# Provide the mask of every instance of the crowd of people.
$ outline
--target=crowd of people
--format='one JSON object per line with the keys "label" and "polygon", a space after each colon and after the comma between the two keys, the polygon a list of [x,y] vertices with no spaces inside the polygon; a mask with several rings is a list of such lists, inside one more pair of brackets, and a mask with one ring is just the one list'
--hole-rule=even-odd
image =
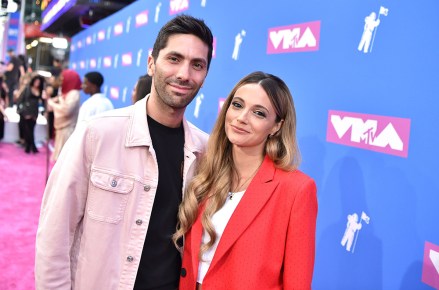
{"label": "crowd of people", "polygon": [[[4,136],[5,124],[8,120],[6,108],[14,107],[19,116],[17,144],[25,149],[26,153],[39,153],[35,141],[35,127],[39,114],[43,114],[47,121],[48,129],[48,140],[55,140],[51,160],[56,161],[63,146],[74,130],[78,122],[108,110],[114,109],[112,102],[100,91],[104,80],[103,75],[97,71],[87,72],[82,81],[76,71],[64,68],[62,60],[54,59],[50,78],[45,78],[29,69],[24,55],[15,56],[14,49],[8,49],[9,60],[4,73],[0,75],[0,141]],[[138,80],[133,88],[132,101],[135,102],[146,96],[149,92],[151,87],[151,77],[143,74]],[[80,92],[81,88],[85,94],[91,97],[80,105]]]}

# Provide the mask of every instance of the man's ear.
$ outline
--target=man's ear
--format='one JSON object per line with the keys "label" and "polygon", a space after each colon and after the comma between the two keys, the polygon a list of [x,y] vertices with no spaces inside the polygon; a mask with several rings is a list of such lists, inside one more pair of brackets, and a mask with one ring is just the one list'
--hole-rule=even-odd
{"label": "man's ear", "polygon": [[151,54],[150,56],[149,54],[147,64],[147,71],[148,75],[152,77],[154,75],[155,67],[154,59]]}

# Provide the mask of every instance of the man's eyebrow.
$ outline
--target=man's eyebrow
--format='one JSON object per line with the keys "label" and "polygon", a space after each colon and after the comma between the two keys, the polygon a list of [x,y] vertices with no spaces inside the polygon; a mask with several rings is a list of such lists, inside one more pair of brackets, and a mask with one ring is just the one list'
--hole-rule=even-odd
{"label": "man's eyebrow", "polygon": [[[165,55],[170,55],[179,57],[180,58],[186,58],[182,54],[176,51],[170,51]],[[203,58],[194,58],[192,59],[191,60],[191,61],[196,62],[201,62],[205,64],[207,64],[207,59]]]}

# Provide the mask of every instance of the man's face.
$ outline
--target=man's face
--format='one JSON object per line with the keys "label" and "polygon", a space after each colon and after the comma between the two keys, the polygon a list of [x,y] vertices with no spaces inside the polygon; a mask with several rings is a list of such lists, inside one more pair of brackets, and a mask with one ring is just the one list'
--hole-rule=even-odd
{"label": "man's face", "polygon": [[193,99],[197,94],[203,83],[207,74],[208,46],[197,37],[193,35],[185,34],[175,34],[168,38],[167,46],[160,51],[156,60],[149,56],[148,61],[148,72],[153,78],[153,83],[151,93],[151,97],[157,97],[158,101],[174,109],[184,109]]}
{"label": "man's face", "polygon": [[82,85],[82,89],[85,94],[91,94],[93,93],[95,89],[95,85],[88,81],[88,79],[84,77],[83,80]]}

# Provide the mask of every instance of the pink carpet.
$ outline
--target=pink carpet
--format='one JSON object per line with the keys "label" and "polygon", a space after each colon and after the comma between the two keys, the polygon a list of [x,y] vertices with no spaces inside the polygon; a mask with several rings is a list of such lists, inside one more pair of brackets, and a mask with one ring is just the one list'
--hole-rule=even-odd
{"label": "pink carpet", "polygon": [[40,153],[34,154],[26,154],[23,149],[14,144],[6,143],[0,143],[0,201],[0,289],[5,290],[15,289],[30,290],[35,289],[34,280],[35,236],[38,222],[41,200],[45,186],[46,176],[46,148],[39,148]]}

